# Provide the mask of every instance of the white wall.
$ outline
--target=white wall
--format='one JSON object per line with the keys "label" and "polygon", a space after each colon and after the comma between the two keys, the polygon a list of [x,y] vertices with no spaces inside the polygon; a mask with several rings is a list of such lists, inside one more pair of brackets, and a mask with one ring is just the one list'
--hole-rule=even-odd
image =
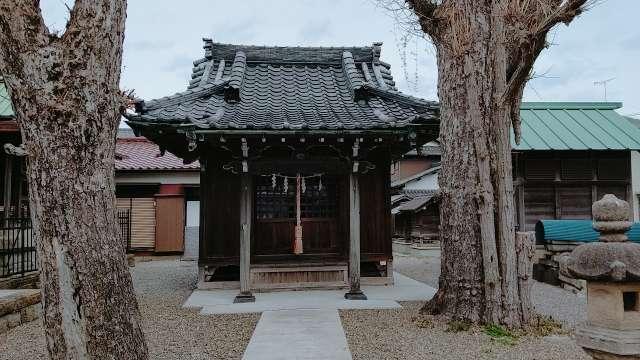
{"label": "white wall", "polygon": [[439,189],[438,182],[438,173],[429,174],[419,179],[409,182],[405,184],[404,189],[409,190],[435,190]]}
{"label": "white wall", "polygon": [[199,226],[200,214],[200,201],[186,201],[186,227],[195,227]]}
{"label": "white wall", "polygon": [[632,187],[632,196],[634,220],[636,222],[640,220],[640,205],[638,200],[638,196],[640,193],[640,153],[637,151],[631,151],[631,165]]}

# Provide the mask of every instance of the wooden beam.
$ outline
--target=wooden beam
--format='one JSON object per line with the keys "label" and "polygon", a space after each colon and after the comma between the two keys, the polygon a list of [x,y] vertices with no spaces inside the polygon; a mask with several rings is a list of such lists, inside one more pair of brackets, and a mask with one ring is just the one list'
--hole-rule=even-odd
{"label": "wooden beam", "polygon": [[238,303],[255,302],[255,298],[251,292],[250,281],[250,253],[251,233],[252,211],[252,193],[253,191],[251,175],[247,173],[241,173],[240,218],[240,292],[234,300],[234,303]]}
{"label": "wooden beam", "polygon": [[360,288],[360,206],[359,174],[352,172],[349,178],[350,223],[349,271],[349,278],[350,288],[349,292],[345,294],[345,298],[349,300],[366,300],[367,298]]}

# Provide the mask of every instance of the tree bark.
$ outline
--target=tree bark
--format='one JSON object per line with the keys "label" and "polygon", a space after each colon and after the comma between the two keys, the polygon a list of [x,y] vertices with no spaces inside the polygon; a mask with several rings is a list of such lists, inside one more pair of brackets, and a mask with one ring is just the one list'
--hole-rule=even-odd
{"label": "tree bark", "polygon": [[0,0],[0,67],[11,94],[26,151],[30,207],[37,244],[42,288],[43,319],[49,355],[51,359],[147,359],[148,353],[141,327],[141,318],[125,256],[126,245],[118,232],[115,205],[114,156],[117,130],[125,102],[119,87],[126,8],[126,0],[76,0],[64,35],[50,34],[44,23],[36,0]]}
{"label": "tree bark", "polygon": [[436,49],[438,64],[438,94],[440,101],[440,138],[442,146],[442,169],[439,176],[441,196],[440,218],[441,222],[442,262],[438,293],[422,308],[423,312],[446,315],[455,319],[477,323],[494,323],[516,328],[525,327],[531,318],[528,289],[520,282],[515,239],[515,212],[510,133],[513,124],[516,141],[519,141],[519,110],[523,89],[534,62],[546,43],[546,34],[551,27],[560,22],[569,23],[581,10],[586,0],[545,0],[534,2],[510,0],[480,2],[473,0],[443,1],[407,0],[408,5],[416,14],[422,28],[432,39]]}
{"label": "tree bark", "polygon": [[533,319],[529,316],[532,314],[532,305],[530,293],[532,284],[531,282],[533,270],[533,263],[535,256],[535,232],[516,232],[516,246],[519,288],[520,298],[524,322],[528,323]]}

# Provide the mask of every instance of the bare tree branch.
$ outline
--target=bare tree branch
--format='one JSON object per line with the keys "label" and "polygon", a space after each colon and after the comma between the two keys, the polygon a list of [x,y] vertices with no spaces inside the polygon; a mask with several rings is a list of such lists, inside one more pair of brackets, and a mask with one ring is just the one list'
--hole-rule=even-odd
{"label": "bare tree branch", "polygon": [[[568,0],[559,5],[545,17],[540,20],[529,33],[523,34],[520,42],[515,50],[516,56],[512,56],[507,76],[508,83],[503,98],[505,100],[516,94],[519,90],[520,85],[524,83],[529,76],[535,62],[539,55],[546,45],[546,37],[550,29],[560,23],[568,24],[585,10],[588,0]],[[538,12],[543,12],[548,9],[540,7],[538,11],[533,17],[539,16]]]}
{"label": "bare tree branch", "polygon": [[422,29],[417,16],[412,9],[410,9],[405,0],[371,0],[374,4],[383,9],[394,19],[395,25],[402,33],[409,34],[418,38],[425,38],[425,33]]}
{"label": "bare tree branch", "polygon": [[[520,144],[520,120],[519,111],[521,103],[521,99],[525,84],[530,77],[535,61],[547,44],[546,36],[552,28],[560,23],[568,24],[586,9],[588,0],[567,0],[563,2],[559,0],[548,0],[545,5],[543,1],[536,2],[524,1],[509,3],[516,6],[526,4],[515,11],[506,11],[505,14],[520,17],[515,24],[511,35],[516,39],[520,38],[510,52],[509,61],[507,69],[507,84],[502,98],[504,102],[509,102],[513,130],[516,144]],[[504,21],[514,23],[511,18]],[[521,10],[520,14],[514,14],[517,10]],[[521,19],[528,15],[528,19]]]}
{"label": "bare tree branch", "polygon": [[439,6],[435,1],[429,0],[406,0],[406,2],[409,7],[416,15],[423,31],[427,34],[434,39],[438,39],[438,21],[436,15],[436,11]]}

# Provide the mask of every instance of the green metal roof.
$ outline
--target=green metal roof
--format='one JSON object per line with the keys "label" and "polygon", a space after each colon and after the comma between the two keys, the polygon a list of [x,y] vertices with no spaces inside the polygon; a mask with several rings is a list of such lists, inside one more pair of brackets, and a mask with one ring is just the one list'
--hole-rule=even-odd
{"label": "green metal roof", "polygon": [[[593,220],[540,220],[535,224],[536,239],[538,243],[560,242],[564,241],[571,242],[593,242],[598,241],[599,233],[593,229]],[[630,241],[636,242],[640,242],[640,223],[635,222],[627,233]]]}
{"label": "green metal roof", "polygon": [[526,102],[521,105],[522,133],[521,144],[516,146],[512,136],[512,143],[514,150],[640,150],[640,128],[636,127],[629,119],[619,114],[615,110],[621,108],[622,104],[618,102]]}
{"label": "green metal roof", "polygon": [[6,87],[4,83],[0,80],[0,117],[13,117],[14,114],[10,98]]}

